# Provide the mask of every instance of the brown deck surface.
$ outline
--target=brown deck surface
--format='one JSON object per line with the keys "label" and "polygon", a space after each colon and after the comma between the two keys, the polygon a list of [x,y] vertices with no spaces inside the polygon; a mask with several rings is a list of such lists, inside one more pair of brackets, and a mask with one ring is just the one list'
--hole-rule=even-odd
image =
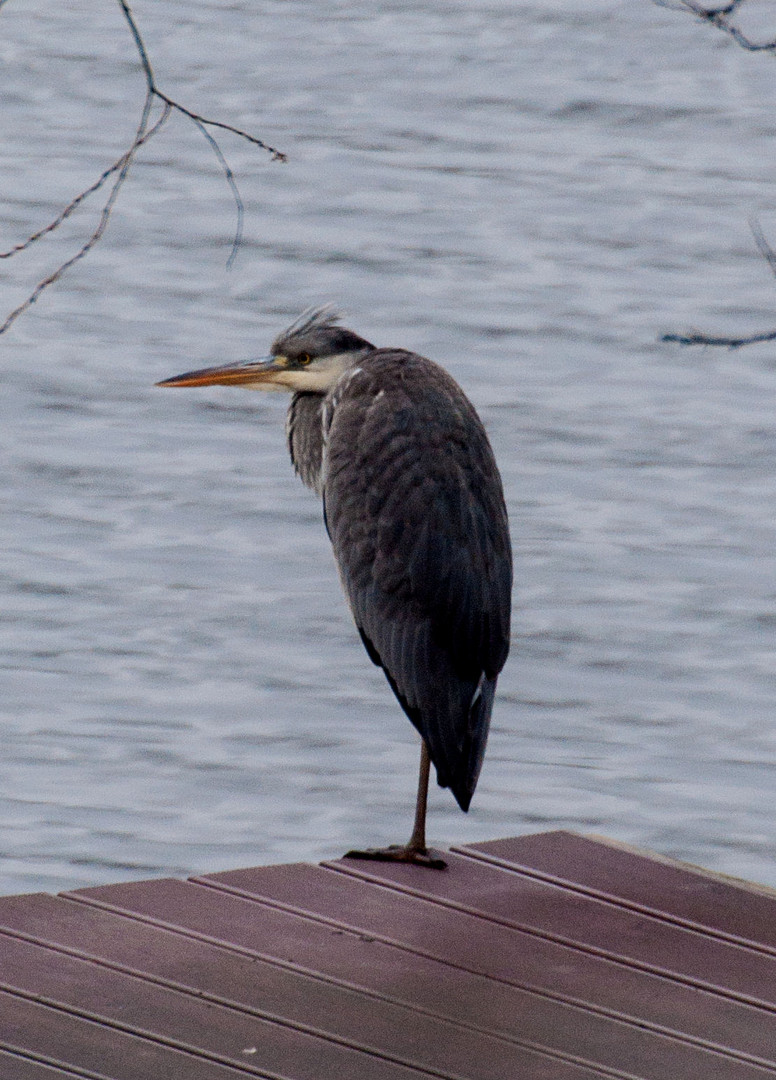
{"label": "brown deck surface", "polygon": [[73,1077],[118,1080],[233,1080],[247,1076],[305,1080],[419,1080],[424,1076],[468,1080],[587,1080],[604,1076],[650,1080],[763,1080],[776,1078],[776,894],[592,838],[557,832],[455,848],[446,872],[345,860],[317,866],[296,864],[232,871],[184,881],[165,879],[94,888],[56,896],[41,894],[0,898],[0,1080],[62,1080]]}

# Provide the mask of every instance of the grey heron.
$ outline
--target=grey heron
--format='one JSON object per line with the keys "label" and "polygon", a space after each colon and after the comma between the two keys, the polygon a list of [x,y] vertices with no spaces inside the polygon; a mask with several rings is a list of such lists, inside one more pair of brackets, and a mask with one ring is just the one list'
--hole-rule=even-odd
{"label": "grey heron", "polygon": [[407,845],[347,854],[354,857],[400,860],[441,868],[445,862],[426,848],[425,825],[430,761],[434,764],[440,787],[449,787],[462,810],[467,812],[482,766],[497,680],[508,654],[512,579],[511,546],[501,480],[485,430],[472,404],[452,377],[436,363],[404,348],[378,348],[341,324],[328,307],[307,311],[274,341],[269,358],[200,369],[162,381],[160,387],[197,387],[215,384],[291,392],[286,431],[292,463],[303,482],[323,498],[323,515],[347,600],[368,656],[383,670],[393,692],[421,737],[421,762],[413,833]]}

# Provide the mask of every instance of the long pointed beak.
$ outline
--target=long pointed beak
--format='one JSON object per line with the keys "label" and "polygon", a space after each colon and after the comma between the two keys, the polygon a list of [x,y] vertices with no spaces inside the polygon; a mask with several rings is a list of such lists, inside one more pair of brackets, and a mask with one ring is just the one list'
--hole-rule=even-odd
{"label": "long pointed beak", "polygon": [[226,365],[222,365],[195,370],[155,383],[161,387],[191,387],[211,385],[257,385],[271,383],[278,372],[286,369],[282,357],[269,357]]}

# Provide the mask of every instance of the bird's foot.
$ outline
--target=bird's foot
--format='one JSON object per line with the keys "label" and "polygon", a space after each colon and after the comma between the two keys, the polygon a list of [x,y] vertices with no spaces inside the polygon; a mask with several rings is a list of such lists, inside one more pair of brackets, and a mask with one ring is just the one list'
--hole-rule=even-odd
{"label": "bird's foot", "polygon": [[344,857],[362,860],[369,860],[389,862],[404,862],[432,869],[441,870],[446,869],[447,865],[443,859],[428,849],[416,847],[409,845],[392,845],[388,847],[379,849],[352,850],[347,852]]}

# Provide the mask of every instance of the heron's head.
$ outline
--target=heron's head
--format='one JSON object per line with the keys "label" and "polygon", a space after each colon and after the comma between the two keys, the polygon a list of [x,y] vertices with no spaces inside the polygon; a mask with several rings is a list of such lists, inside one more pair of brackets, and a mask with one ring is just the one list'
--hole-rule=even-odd
{"label": "heron's head", "polygon": [[185,387],[212,385],[239,385],[250,389],[281,390],[296,392],[326,393],[346,370],[375,347],[353,332],[339,325],[339,316],[329,308],[308,310],[274,340],[269,357],[196,370],[159,382],[158,386]]}

